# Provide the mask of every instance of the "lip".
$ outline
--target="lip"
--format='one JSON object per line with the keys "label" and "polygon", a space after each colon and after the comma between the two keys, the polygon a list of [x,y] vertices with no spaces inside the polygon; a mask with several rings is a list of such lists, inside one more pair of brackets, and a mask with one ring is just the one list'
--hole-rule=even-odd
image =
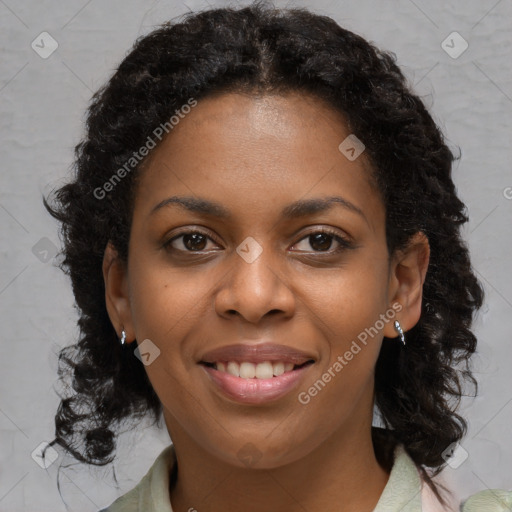
{"label": "lip", "polygon": [[284,373],[282,375],[273,377],[268,379],[260,379],[256,378],[248,379],[234,376],[226,372],[222,372],[211,367],[200,364],[201,368],[205,371],[210,380],[223,395],[237,402],[245,404],[261,404],[278,400],[291,392],[297,387],[312,364],[308,364]]}
{"label": "lip", "polygon": [[[260,404],[277,400],[286,395],[296,388],[308,370],[314,364],[304,364],[311,361],[315,363],[317,358],[311,354],[288,346],[271,343],[264,343],[254,344],[253,339],[251,343],[226,345],[206,352],[198,362],[216,389],[223,395],[237,402],[247,404]],[[296,368],[286,372],[279,376],[274,376],[268,379],[260,379],[256,378],[248,379],[234,376],[226,372],[222,372],[214,368],[214,363],[230,361],[241,362],[249,362],[256,364],[267,361],[274,362],[292,363]]]}
{"label": "lip", "polygon": [[198,363],[212,363],[233,361],[240,362],[250,362],[255,364],[267,361],[274,362],[281,361],[285,363],[292,363],[295,365],[301,365],[310,360],[316,361],[315,357],[307,353],[288,346],[269,343],[262,343],[258,344],[238,344],[228,345],[214,349],[204,354]]}

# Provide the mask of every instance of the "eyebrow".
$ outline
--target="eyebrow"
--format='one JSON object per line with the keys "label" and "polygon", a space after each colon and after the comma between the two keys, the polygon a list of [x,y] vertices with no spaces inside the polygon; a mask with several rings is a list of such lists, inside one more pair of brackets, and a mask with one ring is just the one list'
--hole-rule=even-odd
{"label": "eyebrow", "polygon": [[[338,204],[347,209],[361,216],[369,226],[368,221],[362,210],[349,201],[339,196],[331,196],[326,198],[320,198],[301,200],[296,201],[288,205],[281,211],[281,219],[290,219],[303,217],[328,211],[336,204]],[[149,215],[153,214],[164,207],[170,205],[177,205],[189,211],[217,218],[230,219],[232,216],[229,210],[219,203],[203,198],[199,198],[188,196],[172,196],[161,201],[152,209]]]}

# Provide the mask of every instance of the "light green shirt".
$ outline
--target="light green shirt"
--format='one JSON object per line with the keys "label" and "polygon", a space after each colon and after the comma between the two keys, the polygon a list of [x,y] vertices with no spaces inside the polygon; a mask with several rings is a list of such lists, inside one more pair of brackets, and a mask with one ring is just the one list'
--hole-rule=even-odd
{"label": "light green shirt", "polygon": [[[428,487],[421,479],[417,467],[401,445],[397,445],[394,452],[394,463],[387,483],[373,512],[443,512],[456,509],[442,507]],[[176,460],[173,445],[169,445],[162,451],[141,481],[131,490],[119,498],[107,508],[98,512],[172,512],[169,490],[170,475]],[[507,512],[512,511],[512,491],[494,490],[488,490],[477,493],[464,502],[459,510],[463,512]]]}

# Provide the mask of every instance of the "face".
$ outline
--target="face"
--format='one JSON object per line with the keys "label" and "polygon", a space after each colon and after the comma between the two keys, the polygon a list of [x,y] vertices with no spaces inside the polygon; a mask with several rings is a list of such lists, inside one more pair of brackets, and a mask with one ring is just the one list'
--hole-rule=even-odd
{"label": "face", "polygon": [[176,446],[181,438],[227,463],[242,467],[247,450],[258,468],[277,467],[306,456],[327,439],[372,424],[374,368],[384,336],[395,337],[393,322],[398,316],[400,284],[388,257],[385,234],[385,209],[378,192],[372,187],[363,154],[351,162],[337,147],[349,135],[342,117],[317,99],[299,94],[255,97],[231,93],[199,101],[153,152],[140,175],[134,208],[127,268],[120,273],[118,294],[112,293],[108,300],[112,321],[126,330],[129,340],[146,341],[147,374],[163,405],[166,424]]}

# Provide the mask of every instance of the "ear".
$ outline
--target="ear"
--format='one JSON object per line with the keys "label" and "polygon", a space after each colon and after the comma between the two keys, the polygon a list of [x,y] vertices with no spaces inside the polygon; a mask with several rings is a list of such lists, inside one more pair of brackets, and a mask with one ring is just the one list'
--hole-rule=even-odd
{"label": "ear", "polygon": [[[422,231],[415,233],[406,248],[396,252],[393,256],[390,266],[389,289],[389,304],[399,303],[402,307],[395,317],[400,323],[404,333],[416,325],[421,315],[423,288],[430,258],[430,247],[426,236]],[[399,336],[392,321],[386,324],[384,331],[384,336],[390,338]]]}
{"label": "ear", "polygon": [[108,314],[119,338],[123,329],[126,333],[126,343],[133,341],[135,337],[133,327],[128,289],[127,276],[127,271],[125,263],[120,259],[116,250],[109,241],[105,250],[102,267],[105,289],[105,297]]}

